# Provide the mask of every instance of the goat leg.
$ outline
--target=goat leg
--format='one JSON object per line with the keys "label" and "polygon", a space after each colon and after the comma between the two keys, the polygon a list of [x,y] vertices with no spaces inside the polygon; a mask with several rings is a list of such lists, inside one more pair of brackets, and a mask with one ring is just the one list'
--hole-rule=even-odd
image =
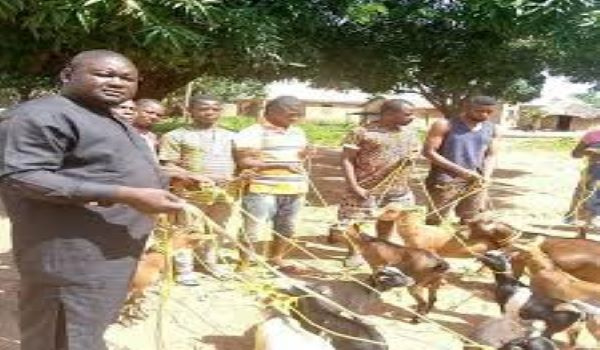
{"label": "goat leg", "polygon": [[[408,292],[417,302],[416,312],[421,315],[427,314],[428,309],[428,304],[423,296],[424,292],[424,287],[420,285],[415,285],[408,288]],[[411,320],[411,323],[419,323],[421,320],[419,316],[415,315]]]}
{"label": "goat leg", "polygon": [[439,276],[436,280],[430,283],[428,289],[428,301],[427,308],[425,313],[429,313],[433,308],[437,300],[437,292],[440,287],[441,287],[442,283],[442,276]]}

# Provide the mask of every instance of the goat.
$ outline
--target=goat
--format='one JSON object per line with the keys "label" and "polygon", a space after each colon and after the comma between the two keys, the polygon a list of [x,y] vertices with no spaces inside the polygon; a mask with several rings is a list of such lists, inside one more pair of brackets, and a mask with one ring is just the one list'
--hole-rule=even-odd
{"label": "goat", "polygon": [[469,339],[477,344],[466,344],[463,346],[463,350],[472,350],[481,349],[482,346],[496,348],[500,347],[514,339],[518,338],[525,337],[530,329],[537,326],[536,322],[518,321],[511,319],[508,315],[498,318],[491,318],[477,325],[475,329],[469,334]]}
{"label": "goat", "polygon": [[[280,288],[280,292],[299,297],[296,308],[291,310],[292,315],[306,330],[329,337],[335,348],[347,350],[384,350],[388,348],[383,337],[375,327],[354,316],[346,313],[335,304],[342,305],[353,313],[362,313],[375,303],[380,302],[379,294],[375,291],[386,291],[393,288],[412,285],[415,280],[393,267],[385,266],[374,273],[369,280],[370,287],[351,281],[337,281],[333,283],[313,283],[305,284],[303,289],[295,286]],[[308,293],[305,289],[309,289],[325,298],[320,298]],[[367,340],[363,341],[345,337],[336,334],[346,335]]]}
{"label": "goat", "polygon": [[585,315],[574,305],[567,304],[563,301],[532,293],[529,287],[519,281],[512,275],[510,262],[507,256],[498,251],[490,251],[478,258],[484,265],[493,271],[496,284],[495,292],[496,300],[502,311],[512,322],[519,323],[523,320],[540,320],[544,322],[544,337],[551,338],[555,333],[568,330],[569,340],[574,346],[578,330],[575,326]]}
{"label": "goat", "polygon": [[[546,237],[539,246],[540,250],[544,253],[562,270],[582,280],[595,283],[600,283],[600,261],[598,258],[600,255],[600,242],[586,239]],[[521,275],[525,266],[524,254],[517,254],[510,260],[513,266],[513,270],[517,278]]]}
{"label": "goat", "polygon": [[559,348],[549,339],[545,337],[541,337],[522,337],[514,339],[497,349],[499,350],[559,350]]}
{"label": "goat", "polygon": [[[415,284],[407,288],[409,293],[417,302],[417,313],[423,315],[428,313],[433,307],[437,299],[437,291],[443,282],[443,279],[449,269],[449,264],[437,255],[424,249],[403,246],[386,241],[378,238],[374,238],[360,232],[358,225],[354,224],[348,229],[345,236],[349,244],[363,256],[373,271],[376,271],[385,266],[392,266],[397,268],[415,280]],[[423,292],[426,287],[429,290],[427,302],[423,296]],[[415,323],[419,321],[419,316],[415,316],[412,321]]]}
{"label": "goat", "polygon": [[385,221],[395,221],[395,231],[404,241],[407,246],[425,249],[446,257],[468,257],[505,246],[511,239],[516,237],[516,232],[508,225],[494,221],[483,213],[468,221],[469,234],[462,238],[457,237],[460,233],[452,228],[425,224],[422,212],[418,207],[407,208],[394,203],[383,208],[378,216],[378,220]]}
{"label": "goat", "polygon": [[280,350],[284,349],[289,350],[335,350],[335,348],[321,337],[307,331],[301,327],[298,321],[292,318],[274,310],[270,310],[266,320],[259,324],[255,333],[255,343],[254,350]]}

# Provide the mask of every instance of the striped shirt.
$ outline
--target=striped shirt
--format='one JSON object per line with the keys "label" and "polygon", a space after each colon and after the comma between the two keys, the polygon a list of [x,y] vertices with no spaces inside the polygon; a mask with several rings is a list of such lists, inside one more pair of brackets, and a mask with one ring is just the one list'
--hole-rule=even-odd
{"label": "striped shirt", "polygon": [[[253,125],[239,132],[235,139],[235,149],[255,150],[262,161],[266,163],[277,163],[302,164],[300,153],[305,150],[308,144],[306,137],[302,129],[294,126],[284,129],[273,126],[267,123]],[[250,182],[248,191],[252,193],[287,194],[299,194],[308,192],[306,175],[296,173],[286,169],[270,169],[261,171]]]}
{"label": "striped shirt", "polygon": [[210,178],[217,179],[230,179],[234,176],[235,166],[233,155],[233,140],[236,133],[217,127],[207,129],[179,128],[164,135],[161,139],[159,158],[162,161],[172,162],[190,172],[204,175]]}

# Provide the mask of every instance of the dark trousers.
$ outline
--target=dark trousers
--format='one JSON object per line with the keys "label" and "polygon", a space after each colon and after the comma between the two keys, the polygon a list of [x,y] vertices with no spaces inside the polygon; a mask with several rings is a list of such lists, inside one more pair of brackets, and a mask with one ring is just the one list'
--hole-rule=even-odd
{"label": "dark trousers", "polygon": [[115,320],[127,294],[128,280],[107,282],[97,286],[65,286],[58,287],[42,285],[22,281],[19,302],[20,314],[21,350],[106,350],[103,336],[106,328]]}

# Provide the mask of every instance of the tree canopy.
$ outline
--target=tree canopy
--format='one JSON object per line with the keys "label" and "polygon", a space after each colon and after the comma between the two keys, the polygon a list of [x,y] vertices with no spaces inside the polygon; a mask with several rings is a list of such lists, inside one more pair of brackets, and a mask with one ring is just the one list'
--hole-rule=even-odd
{"label": "tree canopy", "polygon": [[223,77],[235,81],[251,78],[264,82],[293,77],[313,82],[317,85],[342,88],[355,87],[379,93],[391,90],[419,92],[446,114],[454,113],[464,98],[473,94],[489,94],[511,101],[523,101],[537,96],[544,82],[543,71],[549,68],[585,81],[589,75],[600,81],[597,58],[600,53],[600,40],[588,41],[600,38],[598,3],[593,0],[556,0],[534,1],[510,0],[261,0],[0,0],[0,27],[3,39],[0,43],[0,87],[19,88],[23,95],[37,88],[51,86],[54,78],[69,57],[82,50],[97,48],[113,49],[131,57],[139,67],[143,77],[139,96],[160,98],[201,76]]}

